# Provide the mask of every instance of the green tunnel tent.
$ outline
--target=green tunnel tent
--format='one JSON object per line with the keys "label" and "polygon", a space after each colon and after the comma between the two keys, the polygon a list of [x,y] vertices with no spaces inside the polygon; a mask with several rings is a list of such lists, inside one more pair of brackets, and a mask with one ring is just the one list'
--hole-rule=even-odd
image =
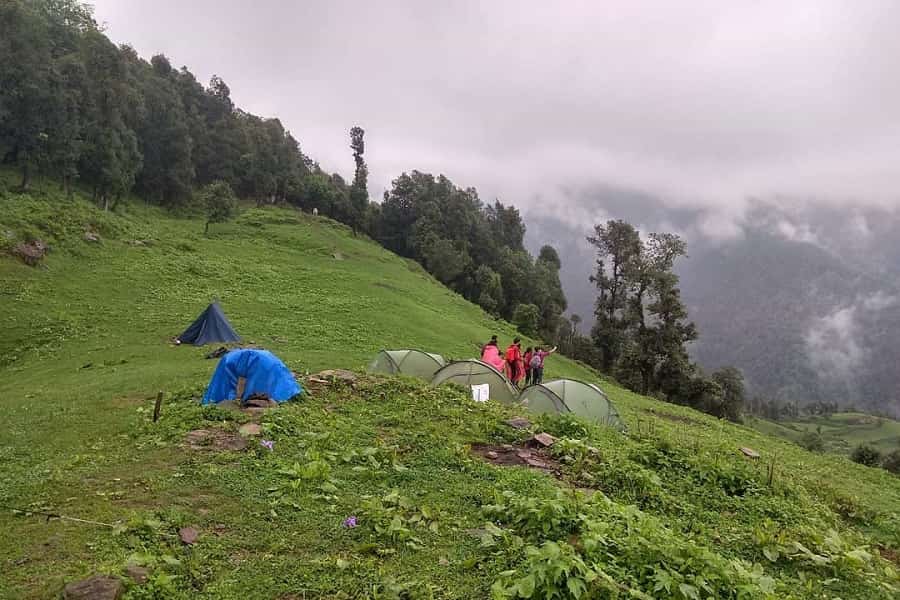
{"label": "green tunnel tent", "polygon": [[453,383],[470,389],[470,386],[486,384],[489,386],[489,398],[505,404],[515,403],[518,393],[508,379],[499,371],[490,365],[475,359],[451,362],[435,373],[431,384],[437,386],[448,383]]}
{"label": "green tunnel tent", "polygon": [[625,430],[625,425],[616,408],[601,389],[595,385],[571,379],[560,379],[528,387],[521,393],[519,400],[524,406],[535,412],[556,414],[571,413],[595,422],[621,430]]}
{"label": "green tunnel tent", "polygon": [[401,374],[423,378],[430,381],[436,372],[447,363],[442,356],[414,349],[402,349],[400,350],[381,350],[367,368],[370,373]]}

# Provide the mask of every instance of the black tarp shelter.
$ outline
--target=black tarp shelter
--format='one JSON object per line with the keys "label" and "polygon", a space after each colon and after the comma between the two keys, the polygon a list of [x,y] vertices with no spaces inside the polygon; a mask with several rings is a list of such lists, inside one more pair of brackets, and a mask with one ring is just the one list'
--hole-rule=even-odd
{"label": "black tarp shelter", "polygon": [[193,344],[199,346],[212,343],[235,343],[240,342],[240,338],[227,319],[218,302],[213,301],[202,313],[177,339],[180,343]]}

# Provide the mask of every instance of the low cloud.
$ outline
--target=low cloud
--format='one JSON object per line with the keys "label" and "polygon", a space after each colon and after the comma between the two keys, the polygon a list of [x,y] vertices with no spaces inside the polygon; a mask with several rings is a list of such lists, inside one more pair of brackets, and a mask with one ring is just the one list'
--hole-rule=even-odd
{"label": "low cloud", "polygon": [[865,351],[857,341],[858,329],[856,321],[856,305],[837,309],[831,313],[814,321],[805,336],[807,354],[811,366],[826,380],[845,380],[852,379],[856,371],[862,366],[865,356]]}
{"label": "low cloud", "polygon": [[560,11],[556,5],[533,1],[423,3],[407,0],[363,3],[340,0],[320,3],[246,2],[235,0],[95,0],[97,16],[115,41],[131,43],[143,56],[166,52],[178,65],[186,64],[204,81],[215,72],[226,79],[238,104],[254,113],[280,117],[312,157],[349,178],[354,167],[347,146],[347,130],[357,123],[365,128],[372,197],[377,198],[399,173],[413,169],[442,172],[462,186],[475,186],[488,202],[496,197],[530,212],[555,215],[574,222],[598,219],[572,207],[578,197],[601,183],[658,195],[669,209],[697,209],[703,213],[697,231],[713,239],[739,236],[748,198],[803,198],[814,205],[897,205],[900,176],[896,163],[900,140],[900,66],[900,4],[892,1],[800,0],[788,3],[771,0],[739,4],[699,0],[691,2],[577,2]]}

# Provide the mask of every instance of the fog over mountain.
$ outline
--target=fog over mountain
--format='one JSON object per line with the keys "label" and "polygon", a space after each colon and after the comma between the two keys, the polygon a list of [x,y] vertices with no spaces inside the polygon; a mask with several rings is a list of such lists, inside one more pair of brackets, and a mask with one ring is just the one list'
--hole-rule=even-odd
{"label": "fog over mountain", "polygon": [[782,198],[749,201],[747,212],[734,221],[736,227],[728,237],[707,234],[709,215],[698,209],[674,209],[650,195],[600,187],[579,200],[591,220],[576,226],[558,219],[529,214],[529,243],[535,247],[548,242],[557,243],[563,262],[563,283],[569,298],[570,311],[585,317],[584,328],[590,327],[596,290],[589,281],[595,255],[585,239],[593,223],[618,217],[632,222],[643,232],[676,231],[688,240],[689,257],[679,264],[682,294],[701,333],[691,352],[706,369],[733,364],[745,373],[753,393],[802,403],[821,399],[898,414],[900,410],[900,347],[897,343],[900,319],[900,213],[890,208],[844,208]]}

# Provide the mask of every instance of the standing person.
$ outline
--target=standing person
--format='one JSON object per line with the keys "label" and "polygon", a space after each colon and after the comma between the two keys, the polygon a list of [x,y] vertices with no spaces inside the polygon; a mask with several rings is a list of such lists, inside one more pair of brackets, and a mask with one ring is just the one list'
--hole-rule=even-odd
{"label": "standing person", "polygon": [[557,347],[545,352],[541,347],[537,347],[534,351],[531,359],[532,375],[532,383],[536,385],[542,383],[543,379],[544,359],[557,351]]}
{"label": "standing person", "polygon": [[483,354],[488,345],[491,345],[498,346],[498,342],[497,335],[495,334],[491,336],[491,338],[489,342],[481,346],[481,351]]}
{"label": "standing person", "polygon": [[523,358],[523,362],[525,370],[525,385],[526,387],[531,383],[532,379],[532,369],[530,365],[533,354],[533,347],[528,347],[525,351]]}
{"label": "standing person", "polygon": [[519,337],[516,337],[511,345],[507,348],[505,356],[507,364],[508,374],[508,378],[517,386],[524,376],[524,368]]}
{"label": "standing person", "polygon": [[502,372],[505,368],[504,361],[500,353],[497,343],[496,336],[494,336],[483,348],[481,356],[481,360]]}

